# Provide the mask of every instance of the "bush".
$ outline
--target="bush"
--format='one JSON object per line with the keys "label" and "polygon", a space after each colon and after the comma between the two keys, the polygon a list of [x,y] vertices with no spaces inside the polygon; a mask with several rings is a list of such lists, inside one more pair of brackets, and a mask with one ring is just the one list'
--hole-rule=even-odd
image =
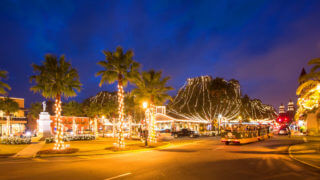
{"label": "bush", "polygon": [[44,150],[37,152],[38,155],[45,154],[71,154],[79,151],[79,149],[75,148],[67,148],[63,150],[53,150],[55,149]]}
{"label": "bush", "polygon": [[[63,141],[67,142],[68,141],[80,141],[91,140],[95,140],[95,136],[94,135],[90,135],[86,134],[87,135],[70,135],[64,136]],[[49,137],[51,138],[46,138],[45,141],[45,143],[53,143],[55,142],[54,137]]]}
{"label": "bush", "polygon": [[1,140],[1,144],[31,144],[31,137],[22,137],[24,138],[16,137],[2,137]]}

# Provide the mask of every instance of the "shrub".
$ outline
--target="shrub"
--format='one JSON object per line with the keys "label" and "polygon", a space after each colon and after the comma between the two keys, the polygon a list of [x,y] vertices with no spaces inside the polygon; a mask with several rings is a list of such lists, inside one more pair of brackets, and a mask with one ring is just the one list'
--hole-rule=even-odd
{"label": "shrub", "polygon": [[[80,141],[95,140],[95,136],[94,135],[86,134],[84,135],[70,135],[64,136],[63,141]],[[49,137],[51,138],[46,138],[45,141],[45,143],[51,143],[55,142],[54,139],[54,137]]]}
{"label": "shrub", "polygon": [[19,144],[31,144],[31,137],[22,137],[24,138],[18,137],[2,137],[1,140],[1,144],[10,144],[14,145]]}

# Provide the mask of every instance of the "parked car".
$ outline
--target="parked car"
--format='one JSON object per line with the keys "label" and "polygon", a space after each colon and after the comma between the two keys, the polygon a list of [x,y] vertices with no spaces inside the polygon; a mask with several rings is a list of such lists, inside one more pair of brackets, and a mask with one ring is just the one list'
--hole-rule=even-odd
{"label": "parked car", "polygon": [[174,139],[173,138],[172,133],[170,129],[163,129],[165,130],[161,130],[157,132],[157,136],[158,140],[162,141],[166,141]]}
{"label": "parked car", "polygon": [[194,131],[192,131],[188,129],[184,128],[185,129],[182,129],[179,131],[172,132],[172,135],[177,138],[178,137],[182,137],[186,136],[191,137],[197,137],[200,135]]}
{"label": "parked car", "polygon": [[279,129],[278,135],[288,135],[289,134],[289,130],[288,127],[283,127]]}

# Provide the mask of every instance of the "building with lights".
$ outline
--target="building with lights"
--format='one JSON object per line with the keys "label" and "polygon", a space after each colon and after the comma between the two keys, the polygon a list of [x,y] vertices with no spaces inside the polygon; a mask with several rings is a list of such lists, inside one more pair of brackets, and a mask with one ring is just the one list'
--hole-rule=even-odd
{"label": "building with lights", "polygon": [[162,130],[167,129],[174,130],[178,131],[184,128],[187,128],[198,132],[204,127],[205,127],[210,124],[208,121],[199,120],[195,120],[180,116],[171,112],[167,113],[166,111],[166,107],[164,106],[157,106],[156,109],[155,119],[156,121],[156,130]]}
{"label": "building with lights", "polygon": [[277,123],[283,125],[290,125],[294,120],[295,110],[296,112],[293,101],[291,100],[290,100],[287,107],[287,111],[285,110],[285,106],[282,104],[280,105],[279,110],[279,114],[276,120]]}
{"label": "building with lights", "polygon": [[[24,132],[25,132],[26,129],[27,119],[25,116],[24,98],[8,97],[18,103],[19,107],[19,109],[17,112],[13,113],[10,114],[10,125],[11,126],[7,127],[7,118],[4,112],[0,110],[0,136],[4,136],[7,131],[7,128],[9,128],[12,130],[10,131],[12,135],[19,135]],[[0,99],[2,99],[6,97],[0,96]]]}

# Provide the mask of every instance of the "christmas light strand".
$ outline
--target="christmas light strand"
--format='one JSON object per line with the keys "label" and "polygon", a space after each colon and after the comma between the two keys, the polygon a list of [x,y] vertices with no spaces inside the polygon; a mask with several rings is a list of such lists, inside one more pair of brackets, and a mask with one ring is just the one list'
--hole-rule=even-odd
{"label": "christmas light strand", "polygon": [[63,139],[63,129],[61,117],[61,101],[60,99],[56,99],[55,102],[56,109],[55,110],[56,115],[57,129],[55,137],[55,141],[54,150],[61,150],[65,149],[65,145]]}
{"label": "christmas light strand", "polygon": [[118,142],[118,146],[119,148],[123,148],[125,147],[123,127],[124,125],[124,94],[123,86],[120,84],[118,84],[118,103],[119,105],[118,110],[120,126],[119,125]]}

